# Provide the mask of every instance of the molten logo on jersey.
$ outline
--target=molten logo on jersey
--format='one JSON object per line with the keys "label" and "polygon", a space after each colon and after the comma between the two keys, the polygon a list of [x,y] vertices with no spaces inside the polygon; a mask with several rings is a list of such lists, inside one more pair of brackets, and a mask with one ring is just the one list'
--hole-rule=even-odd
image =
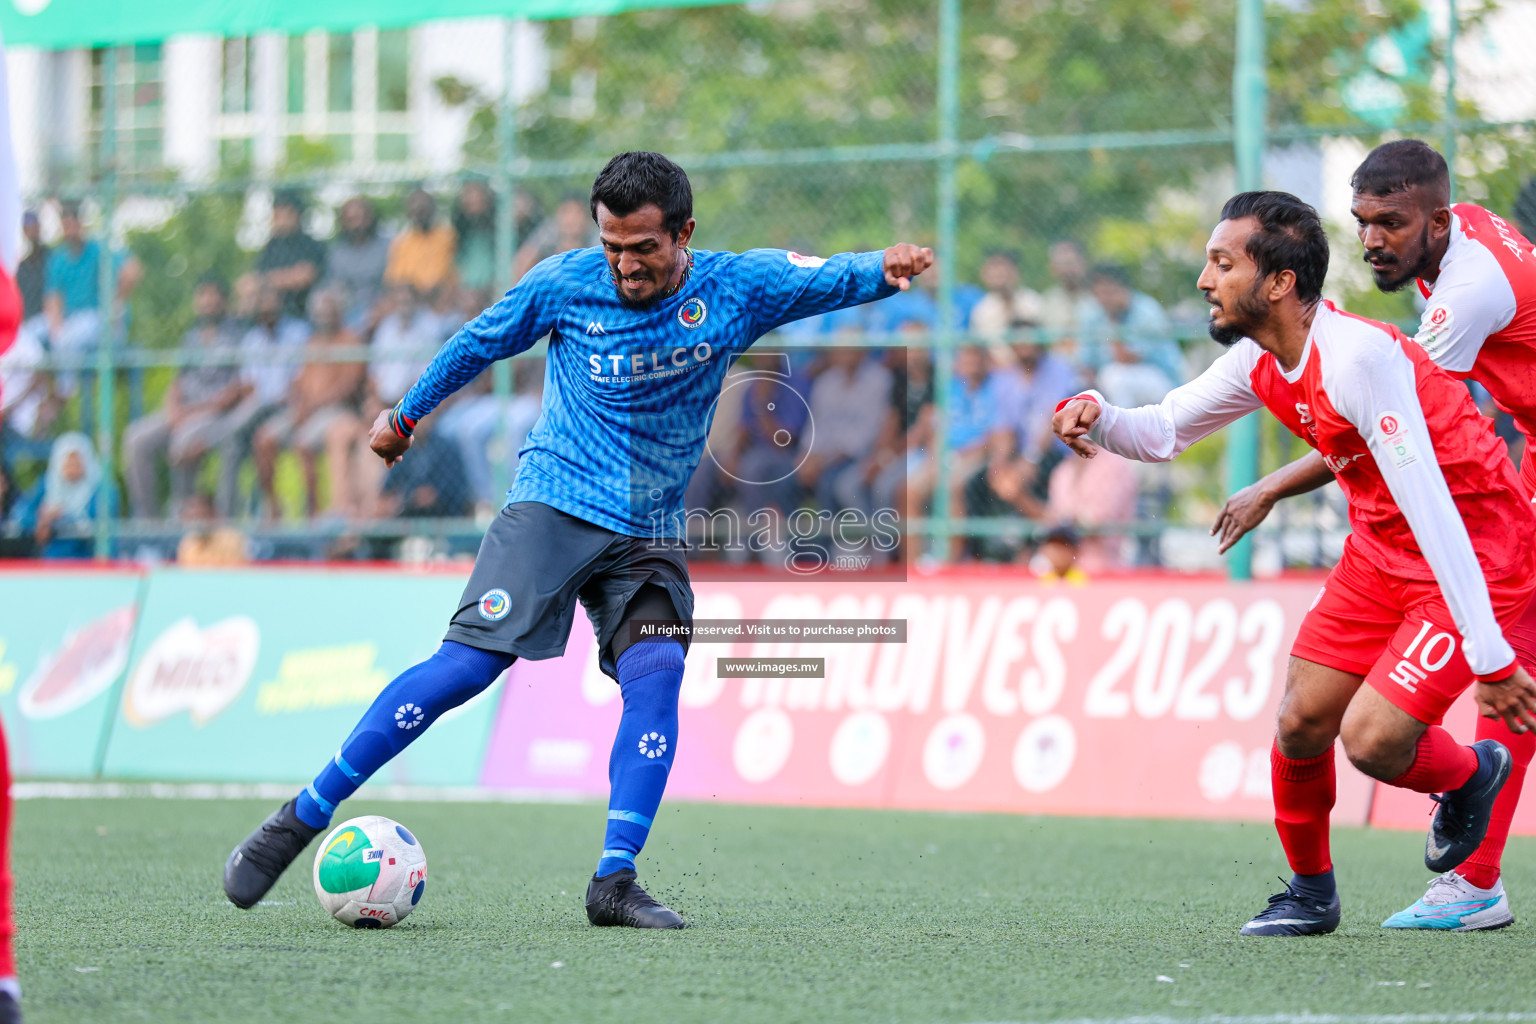
{"label": "molten logo on jersey", "polygon": [[478,605],[479,614],[488,621],[498,621],[506,617],[510,610],[510,595],[504,589],[496,588],[486,592],[479,600]]}
{"label": "molten logo on jersey", "polygon": [[686,301],[678,310],[678,320],[687,329],[696,329],[703,323],[707,315],[707,307],[702,299],[695,297]]}

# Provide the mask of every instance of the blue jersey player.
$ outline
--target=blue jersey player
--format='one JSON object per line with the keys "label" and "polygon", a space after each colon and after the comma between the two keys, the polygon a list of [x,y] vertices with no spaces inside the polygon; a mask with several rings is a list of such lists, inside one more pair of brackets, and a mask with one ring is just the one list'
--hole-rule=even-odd
{"label": "blue jersey player", "polygon": [[886,297],[932,265],[932,251],[911,245],[820,260],[773,249],[734,253],[691,250],[693,193],[683,169],[656,153],[632,152],[614,157],[595,179],[590,204],[602,244],[549,258],[448,342],[404,398],[373,425],[370,445],[390,466],[407,454],[416,422],[494,361],[522,352],[549,335],[542,413],[525,444],[508,502],[487,533],[439,652],[402,673],[383,690],[312,784],[274,813],[232,852],[223,873],[226,896],[242,909],[254,906],[310,841],[328,826],[338,804],[446,712],[486,689],[516,658],[545,659],[563,654],[578,599],[594,625],[602,668],[620,686],[623,709],[610,760],[611,793],[603,848],[585,898],[592,924],[677,929],[684,920],[637,885],[634,864],[653,823],[677,747],[678,702],[687,636],[631,636],[630,621],[691,624],[693,597],[676,530],[685,488],[702,455],[713,406],[732,358],[775,327],[800,318]]}

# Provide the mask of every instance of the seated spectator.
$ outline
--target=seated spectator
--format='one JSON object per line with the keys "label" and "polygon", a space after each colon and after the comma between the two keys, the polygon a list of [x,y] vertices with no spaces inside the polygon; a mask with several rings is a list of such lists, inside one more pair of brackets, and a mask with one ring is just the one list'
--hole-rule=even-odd
{"label": "seated spectator", "polygon": [[285,316],[302,318],[307,310],[310,292],[326,265],[326,252],[324,244],[305,233],[302,227],[303,202],[298,193],[290,190],[281,190],[274,195],[269,239],[257,257],[255,271],[264,285],[275,290],[281,299],[282,311]]}
{"label": "seated spectator", "polygon": [[1174,339],[1168,319],[1159,303],[1150,296],[1132,289],[1127,272],[1111,264],[1095,268],[1091,283],[1094,302],[1084,308],[1081,325],[1083,345],[1082,354],[1088,369],[1096,374],[1099,387],[1111,402],[1132,407],[1156,403],[1184,378],[1182,352]]}
{"label": "seated spectator", "polygon": [[1041,299],[1037,293],[1022,286],[1020,271],[1016,257],[1012,253],[996,252],[987,257],[980,270],[979,279],[986,293],[971,310],[968,326],[969,332],[978,339],[990,342],[1003,341],[1011,332],[1039,325],[1041,318]]}
{"label": "seated spectator", "polygon": [[514,260],[513,275],[516,281],[537,263],[553,255],[574,249],[587,248],[597,244],[597,231],[588,202],[580,197],[568,196],[559,203],[552,215],[544,220],[528,237],[519,248]]}
{"label": "seated spectator", "polygon": [[331,507],[348,516],[357,507],[350,485],[349,461],[357,432],[361,429],[360,401],[366,370],[362,361],[337,361],[327,358],[330,350],[358,346],[358,339],[343,323],[340,291],[323,290],[316,292],[312,302],[314,329],[305,348],[306,360],[292,382],[284,405],[256,430],[253,447],[260,489],[269,513],[276,513],[275,474],[278,455],[283,448],[295,450],[301,460],[305,489],[305,511],[310,518],[318,514],[318,460],[323,450],[329,460]]}
{"label": "seated spectator", "polygon": [[[542,365],[534,359],[517,359],[512,364],[514,392],[511,396],[498,396],[491,391],[492,372],[484,372],[440,411],[437,425],[439,436],[457,446],[477,514],[493,514],[504,505],[507,488],[516,475],[520,449],[541,412]],[[506,472],[497,473],[505,465]]]}
{"label": "seated spectator", "polygon": [[456,446],[437,436],[429,416],[419,422],[414,433],[409,458],[403,459],[387,473],[375,512],[379,517],[434,518],[457,517],[469,514],[471,501],[467,483]]}
{"label": "seated spectator", "polygon": [[887,366],[858,347],[840,346],[826,351],[826,366],[813,380],[808,401],[813,429],[802,433],[800,449],[801,461],[796,472],[798,483],[814,496],[817,510],[834,511],[857,505],[856,492],[837,488],[841,474],[872,453],[883,426],[890,403],[893,377]]}
{"label": "seated spectator", "polygon": [[464,182],[450,212],[450,222],[456,235],[455,265],[460,287],[472,294],[477,313],[488,305],[496,282],[496,214],[495,199],[487,183],[483,179],[473,178]]}
{"label": "seated spectator", "polygon": [[411,191],[406,201],[407,224],[396,236],[390,246],[384,282],[390,286],[410,286],[423,296],[433,297],[440,289],[448,289],[454,282],[454,259],[457,243],[455,231],[451,224],[438,222],[437,200],[422,188]]}
{"label": "seated spectator", "polygon": [[242,398],[231,417],[235,425],[220,450],[220,476],[217,505],[220,516],[233,516],[240,467],[251,448],[257,428],[284,405],[290,385],[298,372],[298,351],[308,339],[309,327],[304,321],[283,315],[282,297],[274,288],[262,284],[255,293],[253,318],[240,342],[242,361],[240,372]]}
{"label": "seated spectator", "polygon": [[[990,436],[999,422],[998,379],[990,372],[986,355],[980,346],[968,345],[956,350],[953,384],[943,440],[949,455],[949,511],[952,516],[963,511],[961,497],[965,483],[985,464]],[[930,440],[909,470],[907,519],[915,518],[925,513],[939,483],[939,462]],[[959,553],[958,538],[948,557],[955,558]]]}
{"label": "seated spectator", "polygon": [[[1051,431],[1050,420],[1057,402],[1078,389],[1076,370],[1042,344],[1021,341],[1010,348],[1015,365],[994,371],[997,380],[999,420],[989,440],[987,464],[966,484],[966,514],[977,517],[1022,515],[1037,520],[1045,517],[1050,473],[1068,450]],[[998,555],[1013,556],[1012,546],[975,541],[972,548]]]}
{"label": "seated spectator", "polygon": [[110,483],[104,480],[91,442],[82,432],[64,434],[54,443],[43,484],[17,520],[32,534],[39,557],[64,559],[89,558],[94,554],[93,525],[99,515],[115,516],[118,507]]}
{"label": "seated spectator", "polygon": [[239,531],[228,525],[218,525],[214,500],[207,493],[197,492],[189,497],[181,508],[181,520],[184,532],[176,551],[176,562],[184,566],[207,567],[225,567],[242,565],[249,561],[247,538]]}
{"label": "seated spectator", "polygon": [[[1047,516],[1058,523],[1088,530],[1133,522],[1137,516],[1137,473],[1132,463],[1106,451],[1091,459],[1072,457],[1062,459],[1050,474]],[[1081,544],[1078,564],[1085,572],[1092,573],[1120,564],[1123,538],[1116,535],[1099,533],[1085,539]]]}
{"label": "seated spectator", "polygon": [[346,297],[345,320],[354,326],[363,322],[382,294],[383,280],[388,259],[389,242],[380,235],[377,225],[377,213],[372,202],[365,197],[356,196],[344,202],[339,211],[339,230],[327,249],[324,280],[327,287],[342,289]]}
{"label": "seated spectator", "polygon": [[727,456],[724,464],[735,466],[736,491],[743,523],[760,510],[773,509],[783,517],[799,506],[800,489],[793,477],[801,456],[800,439],[810,413],[802,396],[808,392],[810,383],[803,370],[783,353],[756,352],[741,358],[731,372],[747,375],[733,386],[743,388],[740,428],[736,434],[737,451]]}
{"label": "seated spectator", "polygon": [[13,345],[0,355],[0,464],[13,468],[23,459],[41,462],[47,458],[52,445],[50,437],[62,405],[55,390],[53,374],[39,368],[46,358],[37,322],[24,322],[17,332]]}
{"label": "seated spectator", "polygon": [[131,511],[136,518],[159,517],[158,462],[163,455],[171,467],[171,500],[178,506],[189,494],[204,460],[240,427],[236,410],[244,394],[239,368],[230,361],[239,343],[237,326],[226,317],[227,287],[221,279],[206,277],[194,288],[194,323],[183,339],[183,350],[191,359],[211,358],[207,364],[192,363],[182,368],[167,390],[162,408],[128,424],[122,445]]}

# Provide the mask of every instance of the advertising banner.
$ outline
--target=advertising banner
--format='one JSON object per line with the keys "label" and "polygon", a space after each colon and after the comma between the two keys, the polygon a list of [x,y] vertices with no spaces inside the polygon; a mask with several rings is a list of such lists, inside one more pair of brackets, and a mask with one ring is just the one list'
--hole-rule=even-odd
{"label": "advertising banner", "polygon": [[103,731],[111,716],[116,689],[127,666],[143,580],[138,572],[88,569],[61,569],[47,573],[0,571],[0,712],[5,724],[13,776],[81,778],[95,774]]}
{"label": "advertising banner", "polygon": [[[693,644],[681,697],[680,743],[668,795],[684,799],[1036,813],[1269,820],[1269,753],[1290,643],[1319,586],[1316,581],[1286,581],[1239,587],[1217,580],[1104,581],[1073,588],[1002,576],[939,576],[900,585],[700,583],[697,620],[795,621],[802,635]],[[606,795],[608,754],[620,710],[616,685],[599,671],[588,623],[578,614],[576,629],[563,659],[519,665],[503,702],[482,776],[485,785]],[[905,620],[906,642],[824,642],[803,640],[805,621],[828,620]],[[1336,823],[1363,824],[1369,811],[1372,783],[1341,759]],[[761,659],[822,659],[820,677],[802,675],[803,666],[752,678],[722,678],[719,659],[741,659],[727,671],[740,672]]]}
{"label": "advertising banner", "polygon": [[[437,650],[468,574],[266,569],[234,572],[166,569],[152,572],[105,762],[105,774],[115,777],[255,782],[308,780],[340,745],[363,710],[396,674]],[[431,731],[374,777],[393,784],[466,785],[476,782],[501,683],[438,721]]]}

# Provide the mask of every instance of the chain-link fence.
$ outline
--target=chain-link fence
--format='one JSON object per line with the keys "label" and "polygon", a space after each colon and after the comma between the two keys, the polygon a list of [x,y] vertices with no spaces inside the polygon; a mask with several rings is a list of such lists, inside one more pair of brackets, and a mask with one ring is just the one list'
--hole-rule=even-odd
{"label": "chain-link fence", "polygon": [[[909,295],[777,332],[768,342],[790,353],[808,381],[843,364],[827,346],[860,348],[889,372],[893,429],[853,461],[903,464],[908,555],[1022,563],[1074,545],[1083,565],[1216,568],[1206,529],[1231,485],[1223,435],[1198,445],[1170,468],[1063,459],[1045,424],[1057,398],[1091,382],[1122,404],[1152,401],[1214,359],[1194,278],[1222,201],[1238,187],[1240,157],[1262,167],[1262,181],[1317,204],[1336,239],[1328,293],[1355,311],[1407,324],[1417,318],[1411,293],[1375,293],[1351,231],[1349,173],[1372,144],[1405,134],[1425,138],[1451,158],[1458,196],[1535,228],[1536,84],[1524,66],[1536,36],[1536,3],[1282,2],[1263,9],[1263,68],[1238,61],[1242,2],[1150,5],[1130,0],[791,0],[539,23],[447,22],[402,29],[190,42],[28,56],[39,111],[16,119],[35,147],[33,248],[20,273],[29,321],[4,360],[4,553],[207,559],[452,557],[471,554],[515,471],[516,451],[538,415],[541,349],[493,369],[427,422],[408,472],[384,473],[364,441],[375,413],[396,401],[445,338],[542,257],[596,241],[585,200],[595,172],[615,151],[656,148],[676,158],[692,177],[700,249],[775,247],[822,255],[907,241],[935,246],[941,264]],[[1333,489],[1280,507],[1256,540],[1260,568],[1328,564],[1348,527]],[[1300,454],[1299,442],[1269,420],[1259,427],[1259,470]],[[1256,69],[1267,83],[1268,115],[1233,86]],[[213,93],[188,122],[187,82]],[[711,435],[711,446],[736,444],[730,422]]]}

